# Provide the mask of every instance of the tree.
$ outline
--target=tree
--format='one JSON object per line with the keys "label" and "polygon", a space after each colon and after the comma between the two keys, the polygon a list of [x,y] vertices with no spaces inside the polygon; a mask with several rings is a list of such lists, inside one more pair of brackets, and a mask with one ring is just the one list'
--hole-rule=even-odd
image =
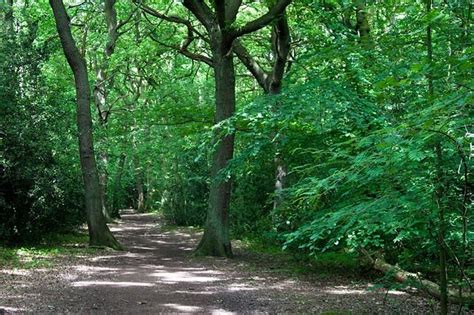
{"label": "tree", "polygon": [[[99,124],[102,129],[107,129],[108,121],[112,112],[113,102],[109,97],[110,91],[113,87],[114,80],[113,75],[109,75],[110,69],[110,59],[115,50],[116,45],[119,38],[124,33],[119,31],[123,27],[131,20],[135,13],[134,10],[124,21],[118,21],[116,6],[116,0],[104,0],[104,13],[107,30],[107,36],[103,51],[102,57],[95,57],[94,67],[96,74],[96,81],[93,90],[94,101],[97,109]],[[98,153],[101,163],[99,169],[99,173],[100,195],[102,212],[108,221],[117,216],[118,212],[114,212],[109,209],[107,202],[108,183],[109,179],[107,169],[109,161],[109,156],[106,147],[108,143],[106,133],[101,140],[104,142],[104,148]]]}
{"label": "tree", "polygon": [[[265,71],[251,55],[248,50],[241,42],[236,40],[234,44],[234,51],[240,60],[255,78],[263,90],[265,94],[274,96],[280,94],[282,86],[282,82],[287,65],[290,49],[291,39],[287,16],[286,13],[274,21],[272,27],[271,37],[273,61],[273,66],[271,71]],[[279,135],[278,139],[275,143],[275,156],[274,160],[275,164],[275,193],[273,206],[275,210],[283,204],[283,190],[286,186],[286,177],[288,172],[286,164],[284,163],[283,154],[281,151],[281,141],[282,135]],[[273,111],[279,111],[279,104],[275,104]]]}
{"label": "tree", "polygon": [[80,159],[84,185],[87,220],[89,232],[89,241],[91,246],[105,246],[120,250],[122,247],[114,237],[107,226],[106,221],[101,209],[99,179],[94,152],[92,130],[92,121],[90,105],[90,100],[91,94],[88,79],[88,74],[86,64],[84,59],[76,45],[71,32],[68,16],[62,0],[50,0],[50,5],[53,11],[57,30],[66,59],[73,72],[75,81],[77,109],[77,125],[78,131]]}
{"label": "tree", "polygon": [[[194,59],[204,61],[214,69],[215,91],[215,105],[216,109],[214,121],[217,125],[232,117],[235,111],[236,100],[235,89],[235,77],[233,43],[241,36],[254,32],[266,26],[282,15],[291,0],[280,0],[270,7],[267,13],[239,27],[234,25],[242,1],[238,0],[228,1],[218,0],[214,1],[212,10],[204,1],[184,0],[183,4],[195,17],[205,29],[209,40],[211,59],[190,53],[187,49],[193,38],[195,30],[189,21],[176,17],[170,17],[160,13],[153,9],[142,5],[144,11],[164,20],[185,25],[188,29],[188,39],[181,49],[184,54]],[[232,256],[232,252],[229,234],[229,228],[228,215],[231,196],[231,180],[227,178],[223,180],[217,178],[226,167],[233,156],[234,148],[234,133],[223,133],[222,128],[215,128],[214,143],[216,148],[212,158],[211,175],[211,183],[209,197],[209,206],[206,219],[204,234],[197,248],[197,253],[205,255],[220,256]],[[135,2],[140,5],[139,1]]]}

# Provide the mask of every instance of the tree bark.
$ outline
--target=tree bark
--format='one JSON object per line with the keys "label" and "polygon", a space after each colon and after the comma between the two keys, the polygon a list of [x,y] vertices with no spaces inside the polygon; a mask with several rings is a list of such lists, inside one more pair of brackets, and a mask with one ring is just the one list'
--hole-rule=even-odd
{"label": "tree bark", "polygon": [[99,171],[99,179],[100,195],[100,199],[102,212],[107,222],[111,222],[113,221],[107,201],[108,189],[108,170],[107,172],[108,164],[108,154],[105,150],[98,155],[101,160],[102,170],[98,169]]}
{"label": "tree bark", "polygon": [[[209,200],[209,204],[205,226],[205,231],[196,251],[198,254],[216,256],[221,256],[232,257],[232,252],[229,234],[229,223],[228,216],[230,205],[232,184],[230,179],[217,180],[219,173],[227,166],[228,162],[232,159],[234,150],[234,134],[226,135],[219,135],[223,130],[216,130],[214,136],[214,143],[218,144],[213,156],[211,174],[211,181]],[[217,31],[212,44],[215,84],[216,107],[215,122],[217,124],[233,116],[235,109],[236,100],[235,95],[235,74],[233,56],[230,46],[225,45],[225,34]]]}
{"label": "tree bark", "polygon": [[[107,128],[108,119],[110,114],[110,105],[107,104],[108,96],[108,91],[111,85],[109,81],[110,79],[108,76],[109,60],[115,49],[116,42],[118,38],[118,34],[117,29],[118,25],[117,20],[117,13],[115,7],[116,0],[104,0],[104,13],[107,26],[107,41],[104,48],[102,60],[95,62],[96,66],[96,81],[93,92],[95,104],[97,108],[99,118],[100,126],[105,129]],[[108,223],[112,221],[112,215],[107,203],[108,179],[107,166],[108,168],[108,153],[105,144],[104,146],[103,151],[99,153],[99,155],[102,161],[102,168],[99,168],[99,174],[100,194],[101,206],[104,216]],[[102,140],[104,144],[108,142],[106,133]]]}
{"label": "tree bark", "polygon": [[408,272],[400,268],[400,267],[389,264],[380,258],[374,259],[364,250],[359,250],[369,261],[373,266],[373,268],[387,274],[392,275],[395,280],[401,283],[404,283],[411,280],[418,284],[421,290],[438,299],[442,299],[445,294],[447,301],[456,304],[464,304],[470,306],[474,306],[474,295],[466,293],[464,296],[460,296],[458,291],[452,290],[446,290],[446,292],[437,284],[431,281],[421,278],[415,273]]}
{"label": "tree bark", "polygon": [[108,228],[100,207],[99,182],[97,167],[93,148],[92,121],[90,105],[90,98],[91,96],[86,65],[84,58],[80,53],[76,45],[72,35],[69,23],[69,19],[62,0],[50,0],[49,2],[54,14],[57,29],[65,56],[73,72],[75,81],[77,109],[77,124],[79,136],[79,141],[80,161],[84,184],[86,210],[87,214],[87,221],[89,233],[89,242],[91,246],[104,246],[116,249],[123,249]]}
{"label": "tree bark", "polygon": [[134,166],[135,170],[135,181],[137,193],[137,212],[141,213],[145,212],[145,199],[143,177],[143,172],[139,158],[136,153],[135,153],[133,157]]}
{"label": "tree bark", "polygon": [[[281,93],[281,86],[289,54],[291,40],[286,14],[274,22],[272,34],[272,49],[275,60],[271,75],[268,78],[268,93],[271,95],[277,95]],[[284,201],[283,192],[286,186],[287,166],[284,160],[282,149],[282,138],[285,136],[280,134],[278,138],[275,142],[275,156],[274,160],[275,164],[275,182],[274,201],[273,208],[275,209],[280,208]],[[274,107],[274,111],[280,111],[280,104],[277,102]]]}
{"label": "tree bark", "polygon": [[120,156],[118,164],[117,170],[114,181],[114,188],[113,197],[112,208],[111,217],[114,218],[120,218],[119,205],[118,195],[122,188],[121,181],[125,164],[126,158],[126,156],[123,152]]}
{"label": "tree bark", "polygon": [[361,42],[367,42],[369,38],[370,31],[370,27],[368,17],[368,13],[367,13],[365,0],[354,0],[356,15],[356,21],[355,30],[359,36],[361,40]]}
{"label": "tree bark", "polygon": [[[268,25],[283,13],[292,0],[278,0],[269,8],[268,12],[258,18],[236,28],[232,25],[235,19],[242,1],[238,0],[216,0],[213,4],[214,10],[209,7],[205,1],[193,0],[183,0],[182,4],[190,11],[205,28],[211,42],[212,62],[195,54],[190,54],[187,48],[192,41],[195,29],[188,20],[164,15],[142,4],[137,0],[133,1],[146,12],[167,21],[184,25],[188,28],[188,39],[184,42],[188,44],[181,47],[180,52],[193,59],[201,61],[207,60],[207,64],[214,68],[215,82],[216,111],[215,122],[218,123],[233,116],[235,109],[235,77],[232,46],[234,40],[241,36],[258,30]],[[229,227],[228,216],[231,192],[231,179],[217,180],[217,176],[227,165],[229,160],[232,159],[234,147],[234,134],[223,135],[217,130],[214,135],[214,142],[217,148],[213,156],[211,171],[212,180],[210,189],[209,204],[204,234],[197,248],[196,253],[204,255],[223,256],[232,256],[232,252],[229,234]]]}

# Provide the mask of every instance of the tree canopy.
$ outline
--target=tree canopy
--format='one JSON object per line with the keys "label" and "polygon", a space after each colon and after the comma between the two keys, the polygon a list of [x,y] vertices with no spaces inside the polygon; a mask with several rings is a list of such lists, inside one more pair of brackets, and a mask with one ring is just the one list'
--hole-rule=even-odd
{"label": "tree canopy", "polygon": [[52,233],[68,232],[88,222],[91,245],[121,248],[105,224],[119,218],[121,209],[133,208],[140,212],[157,211],[172,224],[202,226],[205,231],[196,254],[232,257],[231,240],[249,238],[280,246],[287,251],[315,258],[322,252],[352,252],[372,261],[377,259],[432,280],[443,305],[453,298],[450,289],[472,298],[474,269],[473,251],[474,235],[472,163],[474,159],[474,89],[473,4],[471,0],[281,0],[257,1],[235,0],[181,0],[28,1],[0,0],[0,104],[1,108],[0,241],[4,246],[32,242]]}

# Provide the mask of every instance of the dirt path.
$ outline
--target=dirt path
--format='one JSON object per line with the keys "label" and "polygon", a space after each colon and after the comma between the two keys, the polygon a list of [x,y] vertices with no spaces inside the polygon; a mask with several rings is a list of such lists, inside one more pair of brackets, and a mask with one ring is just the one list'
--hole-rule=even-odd
{"label": "dirt path", "polygon": [[0,270],[0,313],[79,313],[118,314],[195,313],[218,314],[265,313],[317,313],[340,314],[354,313],[385,314],[432,313],[432,306],[427,300],[401,292],[370,292],[366,290],[370,285],[364,281],[355,284],[353,280],[320,278],[304,279],[291,278],[275,271],[275,267],[270,264],[256,265],[251,256],[237,252],[236,259],[195,258],[190,254],[199,237],[185,229],[170,232],[162,228],[154,215],[126,213],[123,217],[123,223],[111,228],[122,243],[129,249],[125,252],[111,252],[105,251],[89,256],[78,257],[64,261],[58,268],[44,270],[24,271]]}

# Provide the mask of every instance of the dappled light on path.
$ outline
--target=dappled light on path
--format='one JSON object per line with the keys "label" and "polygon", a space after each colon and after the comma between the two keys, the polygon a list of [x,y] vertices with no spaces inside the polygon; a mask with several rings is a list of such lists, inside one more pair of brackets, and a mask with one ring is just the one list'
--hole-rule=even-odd
{"label": "dappled light on path", "polygon": [[[1,270],[0,275],[17,279],[9,282],[11,288],[5,291],[0,288],[0,297],[5,303],[0,308],[9,313],[24,312],[87,313],[96,312],[153,314],[158,313],[196,313],[219,314],[261,313],[319,313],[325,311],[375,312],[380,313],[396,310],[400,312],[418,307],[423,301],[399,291],[369,291],[370,284],[355,285],[344,279],[328,280],[317,279],[313,282],[276,273],[264,266],[254,265],[238,254],[234,260],[205,257],[193,257],[191,253],[201,234],[189,229],[164,230],[156,216],[149,214],[137,214],[129,212],[122,215],[123,222],[118,225],[112,225],[112,231],[127,249],[124,253],[104,250],[92,255],[76,258],[68,265],[59,270],[27,271]],[[38,288],[38,276],[43,279],[44,287]]]}
{"label": "dappled light on path", "polygon": [[150,287],[154,285],[153,283],[139,282],[123,282],[101,281],[77,281],[79,282],[74,282],[73,281],[72,286],[78,287],[99,286],[123,287],[132,287],[136,286],[143,287]]}

